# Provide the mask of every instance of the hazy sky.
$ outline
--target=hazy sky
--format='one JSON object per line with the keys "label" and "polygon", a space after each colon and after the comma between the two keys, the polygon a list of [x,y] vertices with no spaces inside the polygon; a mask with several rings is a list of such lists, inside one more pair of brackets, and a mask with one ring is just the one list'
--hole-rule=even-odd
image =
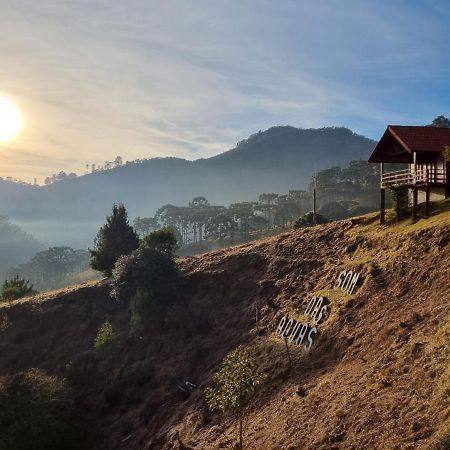
{"label": "hazy sky", "polygon": [[141,0],[0,0],[0,92],[12,96],[24,114],[25,128],[19,137],[9,143],[0,143],[0,176],[10,175],[31,181],[36,175],[41,183],[43,177],[61,169],[83,173],[86,163],[101,163],[120,154],[126,159],[171,155],[195,159],[224,151],[253,132],[275,125],[286,124],[301,127],[346,126],[359,133],[375,138],[379,137],[387,123],[424,124],[439,114],[450,115],[450,2],[446,0],[291,0]]}

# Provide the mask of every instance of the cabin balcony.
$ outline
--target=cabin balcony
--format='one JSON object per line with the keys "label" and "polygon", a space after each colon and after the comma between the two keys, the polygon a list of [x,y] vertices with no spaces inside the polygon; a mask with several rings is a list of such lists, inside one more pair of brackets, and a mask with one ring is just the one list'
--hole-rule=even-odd
{"label": "cabin balcony", "polygon": [[381,188],[392,187],[398,187],[402,186],[409,187],[425,185],[440,185],[444,186],[448,184],[449,176],[446,169],[436,169],[422,168],[418,169],[409,169],[392,172],[381,173]]}

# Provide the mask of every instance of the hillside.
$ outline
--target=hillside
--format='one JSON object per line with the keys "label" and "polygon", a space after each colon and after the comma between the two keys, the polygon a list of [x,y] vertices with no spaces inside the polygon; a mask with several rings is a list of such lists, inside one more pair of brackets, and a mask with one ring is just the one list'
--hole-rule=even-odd
{"label": "hillside", "polygon": [[280,126],[259,132],[240,142],[235,148],[211,158],[192,161],[175,158],[157,158],[139,163],[130,163],[116,169],[100,172],[37,188],[6,183],[0,183],[0,213],[9,215],[11,219],[39,238],[53,245],[66,245],[81,248],[91,245],[97,231],[114,202],[123,202],[127,207],[131,216],[151,217],[160,206],[169,203],[181,205],[186,204],[196,196],[205,196],[214,204],[227,205],[232,202],[257,200],[259,194],[265,192],[286,192],[291,189],[305,189],[314,171],[337,165],[345,165],[352,159],[366,159],[376,142],[342,128],[300,129],[288,126]]}
{"label": "hillside", "polygon": [[9,269],[22,263],[26,262],[39,251],[44,249],[45,245],[41,242],[40,242],[31,235],[24,232],[21,228],[14,224],[5,216],[0,215],[0,281],[5,279]]}
{"label": "hillside", "polygon": [[[249,346],[268,376],[252,404],[246,439],[247,449],[359,449],[448,449],[450,440],[450,284],[450,213],[448,203],[445,211],[412,225],[408,222],[380,227],[373,215],[285,233],[268,239],[179,261],[183,279],[180,297],[162,326],[137,336],[128,331],[128,305],[114,303],[109,296],[109,282],[105,280],[0,306],[3,327],[0,336],[0,376],[36,367],[68,381],[74,389],[76,403],[82,408],[84,420],[91,418],[96,433],[95,448],[124,449],[208,449],[231,448],[236,432],[236,420],[207,412],[202,393],[226,353],[241,343]],[[330,300],[328,317],[318,326],[320,333],[308,354],[291,345],[293,367],[290,371],[282,339],[273,332],[284,313],[299,318],[312,294],[325,295]],[[118,333],[118,347],[107,354],[93,351],[93,342],[97,329],[108,318]],[[331,289],[340,270],[360,271],[363,282],[352,296]],[[176,388],[180,380],[188,380],[198,386],[187,398]],[[255,301],[259,306],[260,334],[255,327]]]}

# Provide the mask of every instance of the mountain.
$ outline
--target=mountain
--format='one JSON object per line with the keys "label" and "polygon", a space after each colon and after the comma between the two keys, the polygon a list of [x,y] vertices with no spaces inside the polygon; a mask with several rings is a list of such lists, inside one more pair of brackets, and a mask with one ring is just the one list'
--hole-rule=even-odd
{"label": "mountain", "polygon": [[38,252],[45,248],[45,244],[36,239],[28,233],[24,232],[21,228],[14,224],[5,216],[0,216],[0,282],[3,282],[8,273],[9,269],[18,265],[26,262]]}
{"label": "mountain", "polygon": [[233,202],[254,200],[263,192],[286,192],[291,189],[305,189],[314,171],[337,165],[345,165],[351,160],[366,158],[376,143],[345,128],[300,129],[289,126],[277,126],[257,133],[238,143],[235,148],[214,157],[192,161],[175,158],[157,158],[138,163],[130,163],[115,169],[96,173],[38,188],[30,186],[0,186],[0,212],[6,214],[36,236],[54,245],[69,245],[79,248],[92,244],[95,234],[114,202],[124,202],[131,216],[152,216],[160,206],[168,203],[177,204],[187,204],[194,196],[205,196],[214,204],[228,205]]}
{"label": "mountain", "polygon": [[[257,388],[244,438],[245,449],[384,450],[401,449],[444,450],[450,448],[449,408],[450,374],[450,310],[448,276],[450,272],[450,204],[446,202],[447,211],[411,225],[410,220],[380,227],[375,214],[290,232],[252,243],[180,260],[181,281],[180,296],[167,317],[140,333],[132,333],[128,302],[111,302],[109,280],[0,305],[0,329],[0,399],[6,385],[25,379],[19,373],[35,370],[25,380],[38,385],[45,374],[55,387],[64,379],[74,394],[72,407],[92,432],[94,449],[209,449],[232,448],[237,434],[237,418],[209,412],[203,394],[226,354],[241,344],[247,345],[268,378]],[[328,310],[309,352],[290,343],[291,368],[283,339],[274,332],[284,315],[300,319],[312,295],[327,297]],[[107,352],[94,351],[94,340],[99,326],[107,320],[112,324],[117,344]],[[360,282],[352,296],[332,288],[341,270],[360,272]],[[179,389],[186,379],[195,386],[189,394]],[[76,448],[90,448],[79,434]],[[259,330],[255,321],[255,305],[259,305]],[[47,421],[43,426],[55,427]]]}

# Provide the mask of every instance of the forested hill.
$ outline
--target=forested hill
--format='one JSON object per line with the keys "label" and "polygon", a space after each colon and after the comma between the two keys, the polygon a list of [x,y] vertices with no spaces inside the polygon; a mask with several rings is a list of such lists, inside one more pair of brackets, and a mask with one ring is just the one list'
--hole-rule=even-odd
{"label": "forested hill", "polygon": [[0,187],[0,213],[5,214],[41,239],[54,243],[80,247],[92,243],[93,236],[109,211],[113,202],[124,202],[131,217],[153,215],[157,208],[166,203],[185,204],[195,196],[207,196],[212,203],[221,204],[256,199],[261,192],[278,192],[306,188],[313,171],[337,165],[346,165],[350,160],[367,158],[375,142],[344,128],[299,129],[289,126],[278,126],[255,134],[237,144],[235,148],[211,158],[192,161],[175,158],[157,158],[138,163],[130,163],[116,169],[99,172],[43,187],[35,188],[3,183]]}

